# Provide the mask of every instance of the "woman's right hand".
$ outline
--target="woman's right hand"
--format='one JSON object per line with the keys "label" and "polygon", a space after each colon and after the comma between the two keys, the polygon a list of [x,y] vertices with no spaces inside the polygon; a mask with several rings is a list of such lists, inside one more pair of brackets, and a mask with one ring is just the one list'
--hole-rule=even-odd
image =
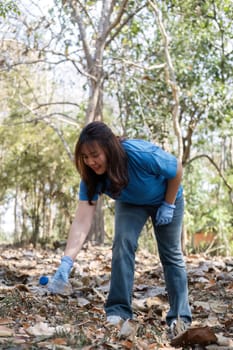
{"label": "woman's right hand", "polygon": [[70,295],[72,292],[72,288],[69,282],[69,277],[71,270],[73,266],[73,261],[81,249],[91,227],[96,207],[96,205],[90,205],[88,201],[79,201],[78,207],[77,207],[74,219],[71,226],[66,246],[65,253],[64,251],[65,256],[62,257],[60,266],[59,267],[49,283],[48,288],[49,291],[54,294]]}
{"label": "woman's right hand", "polygon": [[69,283],[69,277],[71,270],[73,266],[73,260],[68,256],[64,256],[61,260],[61,264],[52,278],[51,281],[48,286],[48,289],[51,293],[56,294],[67,294],[67,288],[68,290],[70,286]]}

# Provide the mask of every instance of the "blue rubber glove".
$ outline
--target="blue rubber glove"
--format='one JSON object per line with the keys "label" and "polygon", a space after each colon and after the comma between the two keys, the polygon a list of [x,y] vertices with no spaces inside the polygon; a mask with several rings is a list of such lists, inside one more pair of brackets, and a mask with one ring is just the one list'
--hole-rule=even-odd
{"label": "blue rubber glove", "polygon": [[68,286],[69,282],[69,277],[71,270],[73,266],[73,260],[68,256],[63,256],[61,260],[61,264],[52,278],[51,282],[48,286],[48,290],[53,293],[59,293],[63,294],[64,289]]}
{"label": "blue rubber glove", "polygon": [[171,223],[173,216],[174,210],[176,207],[175,205],[167,203],[166,201],[163,201],[161,205],[158,209],[156,215],[156,225],[160,226],[162,225],[166,225],[170,223]]}

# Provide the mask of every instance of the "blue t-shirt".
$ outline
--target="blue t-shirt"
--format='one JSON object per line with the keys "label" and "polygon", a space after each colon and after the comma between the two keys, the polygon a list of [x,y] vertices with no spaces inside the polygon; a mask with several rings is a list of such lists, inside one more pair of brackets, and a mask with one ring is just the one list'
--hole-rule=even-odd
{"label": "blue t-shirt", "polygon": [[[154,144],[150,142],[142,140],[124,140],[122,145],[127,155],[128,161],[128,176],[129,180],[128,185],[124,188],[116,199],[116,200],[137,205],[159,205],[164,200],[167,183],[167,179],[171,179],[175,177],[177,172],[177,158],[171,154],[166,152]],[[83,180],[80,184],[79,199],[82,200],[88,200],[87,193],[87,189]],[[177,198],[181,196],[182,192],[182,187],[180,184],[177,195]],[[113,198],[111,194],[108,190],[108,185],[104,193]],[[98,199],[98,190],[92,200],[94,201]]]}

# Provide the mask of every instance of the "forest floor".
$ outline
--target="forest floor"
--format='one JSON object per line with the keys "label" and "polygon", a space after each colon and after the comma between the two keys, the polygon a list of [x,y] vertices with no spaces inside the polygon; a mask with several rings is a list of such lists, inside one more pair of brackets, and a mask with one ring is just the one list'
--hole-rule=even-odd
{"label": "forest floor", "polygon": [[133,304],[135,319],[124,323],[116,327],[108,325],[105,320],[104,305],[109,288],[111,253],[110,246],[99,247],[87,245],[83,249],[78,256],[70,279],[72,288],[66,296],[56,295],[51,295],[48,291],[46,286],[40,286],[38,280],[41,275],[53,275],[60,261],[63,250],[35,249],[31,247],[18,248],[0,246],[0,349],[17,350],[32,349],[53,349],[59,350],[82,349],[86,350],[119,349],[149,350],[154,349],[188,349],[229,350],[233,348],[233,258],[211,257],[200,255],[186,256],[189,285],[190,302],[193,315],[193,323],[191,328],[171,341],[165,321],[168,304],[161,265],[157,257],[143,250],[137,251]]}

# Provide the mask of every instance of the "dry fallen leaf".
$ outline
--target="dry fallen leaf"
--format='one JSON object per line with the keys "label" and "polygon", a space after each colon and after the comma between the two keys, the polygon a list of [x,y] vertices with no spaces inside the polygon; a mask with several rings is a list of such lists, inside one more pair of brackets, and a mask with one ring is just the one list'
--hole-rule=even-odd
{"label": "dry fallen leaf", "polygon": [[59,345],[65,345],[66,344],[66,340],[63,338],[56,338],[52,340],[52,344]]}
{"label": "dry fallen leaf", "polygon": [[206,327],[202,327],[190,328],[186,331],[177,336],[171,340],[171,345],[174,346],[180,346],[197,345],[201,345],[203,346],[211,344],[217,343],[217,338],[213,331],[207,326]]}
{"label": "dry fallen leaf", "polygon": [[233,340],[222,335],[223,334],[218,334],[217,337],[217,344],[221,346],[225,346],[232,347],[233,350]]}
{"label": "dry fallen leaf", "polygon": [[[121,330],[122,335],[119,339],[120,330],[123,323],[117,327],[109,327],[105,322],[104,304],[108,295],[110,283],[111,250],[109,246],[102,247],[90,245],[82,250],[77,259],[78,268],[74,269],[70,281],[74,292],[65,296],[49,294],[47,287],[43,287],[38,284],[39,276],[45,274],[49,276],[53,275],[60,261],[61,251],[35,249],[31,247],[19,249],[0,248],[0,261],[1,265],[0,278],[0,325],[12,328],[9,334],[14,333],[10,340],[17,349],[19,343],[30,349],[31,342],[41,340],[37,345],[44,349],[55,345],[61,349],[105,350],[110,349],[124,350],[129,349],[139,350],[176,349],[170,343],[165,318],[169,305],[164,283],[164,278],[158,257],[146,251],[138,250],[136,260],[135,280],[132,303],[134,313],[137,317],[138,328],[134,338],[135,330],[127,326],[125,330]],[[205,346],[209,350],[233,350],[231,340],[233,336],[233,310],[232,306],[233,294],[233,282],[227,277],[233,270],[233,259],[210,256],[194,255],[186,257],[189,280],[189,292],[193,315],[193,328],[208,326],[216,331],[217,343]],[[7,346],[9,337],[1,337],[1,347]],[[193,333],[188,333],[186,341],[191,343],[190,337]],[[37,327],[40,322],[44,323],[45,327]],[[34,326],[29,334],[24,332]],[[221,273],[225,274],[223,278],[217,278]],[[199,349],[205,347],[199,344]]]}
{"label": "dry fallen leaf", "polygon": [[131,341],[134,341],[134,339],[136,335],[138,327],[138,323],[136,321],[129,319],[122,324],[119,335],[120,338],[126,338]]}
{"label": "dry fallen leaf", "polygon": [[10,318],[1,318],[0,321],[0,325],[4,325],[14,323],[14,321]]}
{"label": "dry fallen leaf", "polygon": [[211,310],[217,314],[225,314],[227,312],[228,306],[226,303],[220,302],[219,300],[215,302],[210,302],[210,306]]}
{"label": "dry fallen leaf", "polygon": [[49,323],[42,322],[40,322],[31,327],[26,328],[26,332],[31,335],[36,336],[43,336],[41,335],[52,336],[55,332],[55,327],[51,327],[47,324]]}
{"label": "dry fallen leaf", "polygon": [[13,336],[14,332],[13,330],[5,326],[1,325],[0,328],[0,337],[9,337]]}

